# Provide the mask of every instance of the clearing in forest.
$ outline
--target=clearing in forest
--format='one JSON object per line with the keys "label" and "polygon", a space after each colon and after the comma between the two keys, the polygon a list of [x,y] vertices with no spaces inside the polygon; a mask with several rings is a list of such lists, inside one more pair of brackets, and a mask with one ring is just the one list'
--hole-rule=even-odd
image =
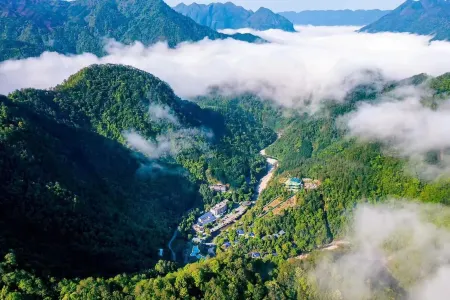
{"label": "clearing in forest", "polygon": [[279,215],[285,210],[289,208],[294,207],[296,206],[297,202],[296,196],[293,196],[283,203],[277,207],[272,210],[274,211],[272,211],[274,215]]}

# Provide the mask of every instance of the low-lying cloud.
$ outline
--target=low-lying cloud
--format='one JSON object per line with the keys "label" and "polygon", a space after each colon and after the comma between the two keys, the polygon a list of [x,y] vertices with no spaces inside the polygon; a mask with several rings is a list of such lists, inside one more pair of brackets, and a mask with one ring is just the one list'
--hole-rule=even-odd
{"label": "low-lying cloud", "polygon": [[[446,151],[450,148],[450,142],[448,138],[450,131],[450,100],[439,100],[438,108],[425,101],[433,96],[421,85],[420,87],[403,87],[385,95],[375,103],[362,103],[355,112],[348,115],[348,125],[350,135],[355,136],[363,140],[375,141],[380,142],[392,149],[400,156],[410,159],[415,172],[427,179],[433,179],[438,176],[450,175],[450,160]],[[426,163],[426,155],[433,150],[436,154],[436,164]]]}
{"label": "low-lying cloud", "polygon": [[133,131],[123,134],[126,140],[128,145],[135,150],[140,152],[144,154],[149,158],[154,159],[158,159],[165,156],[170,156],[176,153],[176,149],[172,145],[169,137],[163,135],[157,137],[155,141],[148,140],[139,134]]}
{"label": "low-lying cloud", "polygon": [[[435,76],[450,70],[450,43],[439,41],[429,43],[428,37],[396,33],[367,34],[353,32],[357,28],[300,27],[298,33],[290,33],[274,30],[255,33],[272,42],[268,44],[251,44],[231,39],[214,41],[206,40],[195,43],[183,43],[173,50],[161,43],[146,48],[138,42],[130,47],[111,42],[108,46],[109,55],[99,58],[91,54],[69,56],[53,53],[45,53],[37,58],[3,62],[0,66],[0,93],[8,93],[16,89],[28,87],[47,88],[57,85],[82,68],[92,64],[112,63],[130,65],[154,74],[170,84],[176,93],[183,98],[190,98],[207,93],[212,86],[219,87],[225,93],[253,92],[264,98],[270,98],[283,105],[290,107],[301,107],[306,102],[316,104],[325,98],[341,99],[359,80],[366,81],[363,70],[378,70],[388,79],[400,79],[424,72]],[[353,74],[353,80],[343,80]]]}
{"label": "low-lying cloud", "polygon": [[204,152],[208,150],[208,145],[204,140],[211,137],[211,133],[208,131],[204,131],[194,128],[184,128],[177,130],[168,132],[168,133],[159,135],[152,139],[148,139],[134,131],[125,132],[123,135],[129,147],[143,154],[148,158],[154,160],[162,158],[175,156],[183,151],[195,148]]}
{"label": "low-lying cloud", "polygon": [[[380,299],[390,298],[423,299],[447,299],[450,292],[450,236],[449,230],[438,227],[435,223],[448,223],[450,213],[446,207],[417,204],[396,201],[389,204],[377,205],[362,205],[357,208],[354,215],[354,221],[348,239],[351,243],[351,250],[338,258],[329,260],[325,258],[310,274],[310,280],[317,283],[320,293],[337,296],[329,299],[371,299],[377,295]],[[388,288],[395,290],[396,297],[393,297]]]}
{"label": "low-lying cloud", "polygon": [[175,115],[171,111],[170,107],[162,105],[155,104],[151,103],[153,104],[150,104],[148,112],[149,112],[150,120],[156,122],[165,123],[169,123],[175,125],[179,125],[179,121]]}
{"label": "low-lying cloud", "polygon": [[396,148],[407,154],[424,153],[428,151],[450,147],[450,141],[448,137],[450,125],[450,101],[443,101],[439,109],[433,109],[422,104],[422,91],[411,88],[411,94],[400,100],[392,97],[386,96],[378,104],[363,103],[356,112],[352,113],[349,122],[349,127],[352,134],[364,138],[387,142],[391,144]]}

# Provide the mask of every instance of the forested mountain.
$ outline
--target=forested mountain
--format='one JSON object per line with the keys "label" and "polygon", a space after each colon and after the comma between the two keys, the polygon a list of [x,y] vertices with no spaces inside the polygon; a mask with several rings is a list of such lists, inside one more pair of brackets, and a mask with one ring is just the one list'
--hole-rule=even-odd
{"label": "forested mountain", "polygon": [[368,32],[372,33],[379,32],[407,32],[416,34],[433,36],[433,40],[448,40],[450,37],[450,3],[445,0],[408,0],[393,11],[379,20],[361,29],[362,32]]}
{"label": "forested mountain", "polygon": [[104,65],[90,67],[79,72],[52,90],[25,89],[1,98],[0,165],[1,192],[0,211],[0,252],[4,253],[10,249],[15,249],[21,265],[57,276],[105,274],[143,270],[152,266],[158,257],[158,249],[165,247],[182,214],[193,207],[202,206],[202,199],[198,191],[198,185],[215,176],[239,190],[238,196],[248,200],[252,193],[252,184],[246,181],[247,176],[255,183],[265,167],[264,161],[257,152],[275,139],[274,132],[251,120],[242,127],[235,126],[231,120],[226,125],[221,114],[177,98],[168,85],[149,74],[129,67]]}
{"label": "forested mountain", "polygon": [[[116,141],[115,134],[131,126],[138,126],[140,133],[155,129],[142,120],[134,105],[148,92],[163,96],[154,100],[171,106],[184,126],[207,125],[223,116],[225,123],[232,122],[224,131],[235,132],[240,137],[233,142],[231,133],[219,143],[221,148],[231,145],[225,152],[239,158],[246,154],[246,140],[267,136],[267,142],[271,141],[273,132],[261,129],[269,127],[280,132],[282,136],[266,151],[279,159],[280,165],[275,178],[254,207],[241,221],[216,240],[218,246],[227,239],[237,245],[227,250],[218,249],[218,256],[177,269],[173,263],[161,261],[149,271],[109,278],[66,279],[62,280],[34,275],[23,261],[24,250],[7,253],[0,269],[1,295],[61,298],[137,299],[185,299],[342,299],[342,293],[334,286],[325,291],[317,287],[320,279],[310,275],[325,255],[328,262],[339,259],[348,250],[315,252],[303,258],[297,256],[339,237],[355,205],[361,201],[382,202],[389,196],[415,198],[421,201],[448,204],[450,190],[448,180],[426,182],[404,171],[404,159],[385,155],[380,144],[357,141],[346,137],[346,131],[335,121],[355,109],[361,101],[376,102],[379,96],[401,85],[427,84],[435,93],[437,105],[442,94],[449,94],[449,75],[433,78],[421,75],[398,82],[378,82],[359,86],[349,93],[344,102],[328,102],[316,116],[287,114],[251,95],[229,97],[213,94],[196,100],[202,108],[184,103],[199,113],[187,114],[180,100],[173,98],[167,86],[145,73],[127,68],[106,66],[86,69],[52,91],[24,90],[2,99],[2,152],[11,151],[1,162],[14,176],[12,181],[2,174],[2,186],[15,200],[43,195],[52,205],[61,218],[60,225],[76,211],[77,217],[89,215],[82,209],[102,198],[110,208],[116,207],[107,196],[87,201],[83,194],[70,194],[78,184],[88,185],[87,179],[115,183],[114,192],[138,191],[135,183],[128,181],[124,185],[120,180],[127,179],[123,172],[135,172],[138,156],[130,156],[128,149]],[[377,299],[405,299],[405,288],[424,274],[422,269],[413,274],[405,272],[393,257],[393,264],[380,268],[374,276],[369,276],[370,293]],[[261,216],[263,206],[276,197],[285,199],[291,196],[283,187],[282,182],[289,176],[308,177],[320,180],[321,184],[317,190],[297,193],[295,203],[282,211]],[[56,174],[55,166],[68,163],[81,179],[70,183],[63,181],[39,187],[38,183]],[[96,161],[103,162],[110,157],[116,159],[123,165],[118,173],[110,168],[96,178],[90,179],[98,172],[82,173],[84,167],[97,167]],[[116,197],[122,208],[113,219],[112,228],[127,216],[134,216],[127,206],[128,201],[137,201],[134,194],[126,198]],[[92,163],[78,166],[66,157],[77,144],[86,161],[93,154]],[[11,197],[8,206],[28,212],[21,217],[28,220],[41,211],[14,204]],[[92,141],[83,135],[92,134],[100,153],[103,149],[102,142],[110,146],[104,157],[88,147]],[[41,180],[40,161],[54,160],[52,165],[44,168],[47,173]],[[255,234],[255,238],[246,238],[235,234],[238,227]],[[158,179],[140,181],[142,192],[156,192],[161,186],[148,191],[144,186]],[[260,259],[249,258],[250,250],[268,254]],[[165,199],[168,210],[176,210],[177,201]],[[21,222],[4,212],[1,221]],[[441,229],[449,227],[448,214],[446,219],[438,221]],[[285,232],[277,238],[261,239],[281,230]],[[2,242],[11,244],[12,238],[2,233]],[[96,209],[97,219],[104,220],[103,212]],[[48,157],[41,155],[47,151],[59,154]],[[321,274],[333,273],[322,265]],[[339,271],[333,275],[340,281],[343,277]],[[125,123],[117,122],[115,111]],[[222,128],[214,122],[216,133]],[[31,129],[39,135],[32,139]],[[73,226],[79,222],[76,218],[69,224]],[[132,240],[141,242],[145,235]],[[178,190],[170,185],[173,195]],[[54,215],[44,210],[43,216]],[[45,138],[45,143],[38,143],[38,139]],[[69,131],[58,134],[63,127]],[[43,227],[33,224],[36,231]],[[20,233],[20,228],[8,230]],[[407,260],[420,259],[414,255]],[[90,188],[82,190],[89,195]],[[81,136],[84,143],[77,142]],[[139,218],[128,222],[139,222]]]}
{"label": "forested mountain", "polygon": [[255,12],[236,5],[231,2],[225,3],[213,3],[206,5],[194,3],[187,5],[181,3],[174,7],[174,10],[192,19],[199,24],[209,27],[216,30],[221,29],[228,29],[251,28],[257,30],[280,29],[285,31],[294,32],[295,30],[293,24],[283,16],[274,13],[270,10],[262,7]]}
{"label": "forested mountain", "polygon": [[[338,121],[345,115],[355,110],[361,102],[375,102],[384,94],[399,86],[423,84],[430,78],[422,74],[397,82],[385,82],[381,78],[372,84],[359,86],[349,93],[343,103],[328,102],[317,115],[302,114],[280,119],[277,110],[264,114],[278,120],[267,123],[273,125],[281,135],[277,141],[266,150],[267,154],[280,160],[275,177],[259,199],[255,208],[242,219],[239,225],[218,238],[217,243],[221,245],[228,241],[239,241],[239,251],[246,254],[255,251],[259,253],[277,253],[277,258],[287,259],[313,250],[343,236],[352,211],[358,204],[364,201],[372,203],[382,202],[391,197],[413,199],[418,199],[424,202],[450,204],[450,181],[444,180],[429,182],[418,178],[407,171],[407,162],[399,157],[385,155],[383,147],[378,143],[369,143],[347,138],[347,131]],[[293,193],[286,190],[284,183],[290,177],[311,178],[320,182],[320,187],[316,190]],[[448,74],[431,80],[428,85],[438,93],[448,93]],[[265,206],[273,202],[286,204],[284,209],[267,211]],[[236,233],[237,228],[254,234],[255,238],[249,239],[239,238]],[[275,238],[267,238],[280,231],[284,231],[283,236]]]}
{"label": "forested mountain", "polygon": [[378,10],[316,10],[314,11],[305,11],[297,12],[289,11],[278,13],[283,16],[296,25],[332,26],[361,26],[369,24],[376,21],[391,12],[390,11]]}
{"label": "forested mountain", "polygon": [[[130,44],[137,41],[147,45],[160,41],[166,41],[172,47],[183,41],[199,41],[206,37],[210,39],[221,39],[229,37],[204,26],[199,25],[190,19],[177,13],[161,0],[113,0],[79,0],[73,1],[47,0],[0,0],[0,39],[1,59],[20,58],[35,56],[46,50],[67,54],[71,54],[88,52],[98,55],[105,55],[104,46],[109,38],[126,44]],[[249,34],[233,35],[233,38],[253,42],[261,39]]]}

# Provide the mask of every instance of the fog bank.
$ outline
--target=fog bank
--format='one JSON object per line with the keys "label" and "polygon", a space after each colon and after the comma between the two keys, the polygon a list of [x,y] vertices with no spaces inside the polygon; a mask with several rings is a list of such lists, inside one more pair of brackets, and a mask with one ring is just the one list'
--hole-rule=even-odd
{"label": "fog bank", "polygon": [[388,79],[400,79],[424,72],[435,76],[450,70],[450,43],[440,41],[429,43],[427,37],[406,34],[386,33],[374,34],[356,33],[352,27],[299,27],[297,33],[289,33],[277,30],[270,30],[262,32],[250,31],[272,42],[268,44],[251,44],[230,39],[213,41],[205,40],[195,43],[184,43],[171,50],[163,42],[146,48],[140,42],[128,47],[111,41],[107,46],[109,55],[99,58],[91,54],[69,56],[53,53],[45,53],[37,58],[4,62],[0,64],[0,93],[6,94],[14,90],[27,87],[48,88],[57,85],[82,68],[94,64],[112,63],[130,65],[154,74],[170,84],[177,94],[184,98],[190,98],[207,93],[212,86],[220,86],[225,93],[253,92],[264,98],[270,98],[282,105],[290,107],[303,107],[305,102],[317,104],[324,98],[342,99],[346,92],[358,83],[369,80],[363,71],[368,69],[377,70]]}

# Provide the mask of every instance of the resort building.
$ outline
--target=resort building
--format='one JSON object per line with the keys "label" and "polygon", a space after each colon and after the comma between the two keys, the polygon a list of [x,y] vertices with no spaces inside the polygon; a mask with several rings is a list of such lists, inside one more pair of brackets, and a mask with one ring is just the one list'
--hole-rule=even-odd
{"label": "resort building", "polygon": [[203,226],[216,221],[216,217],[210,212],[208,212],[198,218],[198,220],[197,220],[199,225]]}
{"label": "resort building", "polygon": [[228,200],[224,200],[216,205],[212,208],[211,208],[210,212],[216,217],[218,217],[226,213],[227,209]]}
{"label": "resort building", "polygon": [[301,179],[295,177],[293,178],[289,178],[285,183],[285,187],[289,190],[293,192],[296,192],[302,189],[303,185],[303,183]]}

